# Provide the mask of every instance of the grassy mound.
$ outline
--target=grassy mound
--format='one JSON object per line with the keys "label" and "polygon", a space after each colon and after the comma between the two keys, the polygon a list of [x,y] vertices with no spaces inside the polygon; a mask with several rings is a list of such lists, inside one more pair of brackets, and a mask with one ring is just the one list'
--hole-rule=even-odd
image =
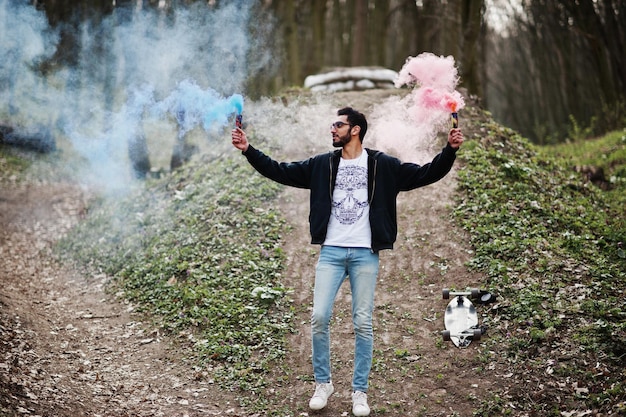
{"label": "grassy mound", "polygon": [[[486,135],[479,141],[470,141],[462,154],[465,165],[459,176],[460,196],[456,214],[470,233],[475,252],[470,266],[488,276],[488,285],[504,299],[492,312],[492,324],[500,333],[489,341],[500,350],[505,346],[506,355],[488,358],[510,369],[511,387],[506,399],[496,398],[485,402],[484,416],[504,410],[504,403],[514,405],[515,409],[548,415],[559,410],[596,409],[612,414],[625,409],[626,392],[624,362],[626,351],[626,257],[626,132],[616,132],[600,140],[538,149],[508,129],[487,122],[483,128]],[[595,185],[580,166],[591,167],[604,173],[605,181]]]}
{"label": "grassy mound", "polygon": [[237,387],[248,395],[244,403],[253,399],[258,406],[257,394],[264,385],[264,369],[284,355],[285,334],[290,328],[291,315],[286,289],[280,283],[285,258],[279,246],[280,237],[286,230],[284,222],[270,204],[280,187],[256,174],[239,154],[238,158],[204,159],[188,165],[163,179],[149,181],[145,187],[118,201],[102,200],[91,208],[89,217],[58,245],[61,254],[115,277],[110,290],[119,291],[136,306],[136,311],[147,313],[166,334],[177,335],[182,343],[191,343],[199,363],[217,377],[222,385],[233,389]]}

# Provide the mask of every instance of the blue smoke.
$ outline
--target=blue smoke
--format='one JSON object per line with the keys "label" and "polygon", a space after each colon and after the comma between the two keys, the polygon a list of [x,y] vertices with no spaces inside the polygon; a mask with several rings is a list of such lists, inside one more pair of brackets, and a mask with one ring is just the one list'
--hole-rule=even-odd
{"label": "blue smoke", "polygon": [[[49,27],[45,14],[23,0],[0,0],[0,123],[18,127],[45,126],[61,145],[61,150],[68,147],[89,162],[90,173],[77,172],[78,178],[106,179],[105,187],[124,187],[130,175],[127,146],[148,124],[164,120],[175,125],[178,139],[197,128],[202,129],[213,137],[231,123],[233,116],[243,111],[243,92],[247,77],[276,66],[262,36],[250,37],[247,28],[253,16],[253,1],[228,2],[221,7],[209,7],[203,1],[167,12],[153,9],[119,9],[99,23],[87,22],[76,28],[74,35],[79,48],[73,65],[65,65],[52,59],[61,45],[59,32]],[[42,72],[40,65],[44,62],[52,62],[50,71]],[[271,22],[265,18],[264,25],[269,27]],[[176,141],[177,137],[161,139]]]}
{"label": "blue smoke", "polygon": [[238,93],[226,98],[213,89],[203,89],[194,82],[189,80],[183,80],[173,92],[163,100],[154,104],[149,111],[154,116],[160,118],[167,114],[177,120],[180,138],[193,129],[199,126],[208,132],[216,128],[222,127],[227,125],[232,115],[240,114],[243,110],[243,96]]}

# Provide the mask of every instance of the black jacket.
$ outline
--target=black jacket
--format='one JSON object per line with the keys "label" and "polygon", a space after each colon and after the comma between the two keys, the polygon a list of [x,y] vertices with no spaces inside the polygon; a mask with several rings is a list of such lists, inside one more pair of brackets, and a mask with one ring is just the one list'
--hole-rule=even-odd
{"label": "black jacket", "polygon": [[[371,249],[375,252],[385,249],[392,249],[397,236],[396,198],[400,191],[406,191],[434,183],[444,177],[450,170],[456,157],[456,150],[448,145],[431,162],[422,166],[412,163],[403,163],[398,159],[379,151],[367,149],[368,157],[368,191],[370,210],[369,214],[372,239]],[[310,231],[313,244],[322,244],[325,240],[331,212],[332,196],[341,154],[341,150],[318,155],[302,161],[288,163],[275,161],[250,145],[244,154],[252,166],[260,173],[268,178],[285,185],[301,188],[310,189],[310,211],[309,215]]]}

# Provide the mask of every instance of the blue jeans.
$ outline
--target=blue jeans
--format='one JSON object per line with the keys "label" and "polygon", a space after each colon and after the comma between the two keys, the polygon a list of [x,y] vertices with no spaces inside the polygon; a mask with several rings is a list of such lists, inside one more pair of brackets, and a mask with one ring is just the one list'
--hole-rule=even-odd
{"label": "blue jeans", "polygon": [[379,255],[366,248],[346,248],[330,246],[322,246],[316,270],[313,311],[311,319],[312,341],[312,361],[315,379],[317,383],[326,383],[331,380],[330,359],[330,334],[329,325],[335,299],[341,285],[348,275],[350,283],[352,298],[352,316],[355,336],[354,357],[354,368],[352,386],[353,390],[367,392],[369,375],[372,363],[373,347],[373,339],[372,316],[374,304],[374,296],[379,266]]}

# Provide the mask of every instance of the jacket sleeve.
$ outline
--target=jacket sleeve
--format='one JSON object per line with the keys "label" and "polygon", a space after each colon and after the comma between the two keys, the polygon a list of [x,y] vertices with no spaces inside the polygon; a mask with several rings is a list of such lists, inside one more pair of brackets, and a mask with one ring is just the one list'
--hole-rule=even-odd
{"label": "jacket sleeve", "polygon": [[248,148],[244,153],[249,163],[262,175],[272,180],[285,185],[300,188],[310,188],[310,159],[297,162],[279,162],[274,160],[255,148],[250,144]]}
{"label": "jacket sleeve", "polygon": [[431,184],[436,182],[443,178],[451,169],[456,158],[456,150],[447,144],[445,148],[429,163],[420,166],[412,163],[404,163],[400,165],[400,170],[398,178],[398,187],[399,191],[406,191]]}

